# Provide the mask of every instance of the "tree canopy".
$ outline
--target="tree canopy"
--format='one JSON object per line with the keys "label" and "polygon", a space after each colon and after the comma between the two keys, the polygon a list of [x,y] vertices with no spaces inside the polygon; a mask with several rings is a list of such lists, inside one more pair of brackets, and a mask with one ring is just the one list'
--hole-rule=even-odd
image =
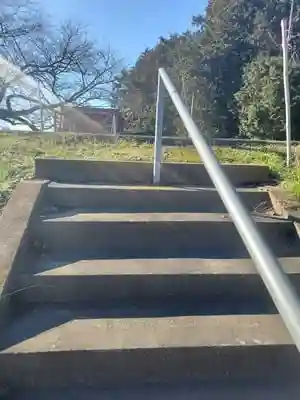
{"label": "tree canopy", "polygon": [[[36,130],[39,110],[41,106],[50,113],[62,104],[82,105],[105,99],[113,105],[121,108],[127,130],[138,132],[154,132],[158,67],[165,67],[203,133],[210,137],[227,137],[242,136],[268,138],[284,138],[284,110],[282,72],[280,64],[282,57],[280,20],[291,16],[292,28],[289,32],[291,90],[293,113],[293,137],[300,131],[297,118],[299,101],[298,77],[300,46],[300,0],[295,0],[291,11],[291,0],[209,0],[204,13],[191,18],[191,26],[184,32],[176,32],[168,37],[160,37],[154,47],[145,49],[140,55],[133,66],[120,71],[118,62],[109,48],[103,49],[89,37],[85,29],[69,21],[55,27],[31,4],[24,0],[2,0],[0,7],[0,119],[13,124],[23,123]],[[171,102],[167,98],[164,125],[165,132],[169,135],[185,135],[184,128]]]}
{"label": "tree canopy", "polygon": [[[167,38],[160,38],[156,46],[143,52],[138,59],[135,65],[120,74],[115,89],[116,95],[128,121],[128,126],[137,130],[154,130],[157,75],[158,67],[165,67],[189,107],[193,104],[193,116],[204,133],[210,136],[229,137],[245,134],[246,126],[243,121],[245,108],[241,104],[248,96],[235,95],[242,90],[250,89],[249,76],[246,71],[248,65],[255,66],[258,58],[264,57],[265,59],[281,57],[281,19],[290,15],[291,0],[210,0],[203,15],[197,15],[192,18],[193,25],[190,30],[172,35]],[[298,56],[300,48],[300,0],[295,0],[292,17],[293,29],[290,33],[290,41],[291,69],[296,70],[298,66]],[[175,112],[169,103],[166,112],[165,128],[170,135],[184,133]],[[275,101],[280,108],[281,122],[271,127],[277,131],[269,133],[268,137],[283,137],[284,107],[282,96],[279,102],[277,97]],[[283,85],[279,70],[271,69],[270,73],[276,74],[270,78],[275,86],[267,91],[271,97],[278,95],[278,87]],[[247,136],[266,136],[266,129],[256,129],[257,120],[252,127],[248,126]],[[258,104],[261,97],[265,94],[266,87],[260,86],[261,93],[253,94],[252,101]],[[292,88],[294,96],[297,92]]]}

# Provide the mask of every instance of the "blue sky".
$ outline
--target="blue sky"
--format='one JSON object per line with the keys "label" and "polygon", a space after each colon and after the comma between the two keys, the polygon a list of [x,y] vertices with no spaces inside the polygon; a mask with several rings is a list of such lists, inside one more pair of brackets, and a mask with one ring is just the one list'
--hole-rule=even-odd
{"label": "blue sky", "polygon": [[133,64],[140,53],[147,47],[151,47],[155,45],[159,36],[166,36],[170,33],[186,31],[191,25],[192,16],[203,12],[208,0],[163,0],[49,0],[39,0],[42,5],[44,10],[58,21],[67,19],[71,19],[80,22],[86,26],[94,38],[98,39],[100,43],[107,45],[109,44],[119,57],[124,59],[124,65]]}

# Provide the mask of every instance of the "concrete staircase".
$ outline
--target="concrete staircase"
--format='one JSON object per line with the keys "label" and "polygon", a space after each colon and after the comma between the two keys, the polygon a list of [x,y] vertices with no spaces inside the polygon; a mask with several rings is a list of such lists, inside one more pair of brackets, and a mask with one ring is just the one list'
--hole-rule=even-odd
{"label": "concrete staircase", "polygon": [[[151,164],[48,160],[37,160],[35,178],[47,180],[26,231],[27,239],[22,248],[22,257],[15,263],[8,279],[9,311],[0,340],[0,386],[3,399],[94,399],[166,399],[237,400],[300,399],[300,357],[253,265],[238,234],[202,165],[196,164],[164,164],[162,172],[162,187],[151,186]],[[300,290],[300,245],[293,222],[274,215],[268,192],[262,187],[269,182],[269,171],[265,166],[223,166],[247,207],[252,212],[260,230],[296,286]]]}

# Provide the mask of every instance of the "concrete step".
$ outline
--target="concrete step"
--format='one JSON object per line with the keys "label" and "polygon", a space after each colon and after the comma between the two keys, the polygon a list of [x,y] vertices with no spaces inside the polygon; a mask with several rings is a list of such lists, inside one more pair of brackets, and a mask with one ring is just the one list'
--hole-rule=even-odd
{"label": "concrete step", "polygon": [[[25,302],[24,295],[21,291],[11,300],[12,308],[12,314],[16,319],[22,314],[32,310],[37,307],[65,307],[71,310],[84,308],[95,309],[97,306],[97,316],[103,318],[152,318],[192,316],[223,315],[246,315],[277,314],[276,306],[270,301],[266,301],[258,296],[248,296],[234,297],[234,295],[227,297],[223,296],[209,297],[200,296],[196,297],[189,295],[185,298],[169,298],[165,296],[153,298],[138,297],[124,298],[106,298],[99,301],[83,300],[79,294],[77,301],[69,302],[55,302],[55,299],[48,299],[40,302],[32,297],[33,302]],[[83,314],[87,311],[83,309]]]}
{"label": "concrete step", "polygon": [[[46,251],[55,251],[59,253],[80,252],[81,258],[87,256],[97,258],[186,258],[231,258],[248,257],[246,249],[232,221],[224,214],[208,214],[196,213],[192,214],[176,213],[143,213],[128,214],[118,213],[82,213],[75,211],[44,217],[40,222],[36,222],[32,228],[33,236],[41,241]],[[300,253],[299,240],[292,222],[287,220],[273,217],[255,216],[255,220],[259,229],[277,256],[282,257],[298,256]]]}
{"label": "concrete step", "polygon": [[[50,183],[47,188],[45,194],[48,205],[59,208],[87,208],[105,211],[142,212],[227,212],[220,197],[215,189],[207,188],[154,187],[132,186],[84,185],[68,184]],[[257,210],[262,211],[266,211],[271,208],[271,204],[268,192],[266,190],[244,189],[238,189],[238,193],[246,206],[251,212]]]}
{"label": "concrete step", "polygon": [[[271,308],[271,300],[260,277],[257,272],[251,259],[88,259],[71,259],[57,260],[45,255],[40,258],[36,264],[26,266],[23,272],[18,274],[15,290],[21,303],[72,303],[81,302],[103,304],[104,301],[136,300],[135,304],[139,304],[143,301],[150,300],[162,305],[169,299],[177,304],[185,299],[191,299],[199,313],[210,312],[215,313],[220,310],[224,313],[238,313],[236,303],[242,306],[238,309],[246,314],[246,309],[265,312]],[[278,259],[284,270],[288,274],[300,294],[300,258],[282,258]],[[258,304],[253,304],[254,299],[258,300]]]}
{"label": "concrete step", "polygon": [[[129,162],[78,160],[51,159],[35,159],[35,178],[40,179],[46,179],[51,181],[73,183],[88,183],[142,185],[152,184],[153,168],[153,163],[149,162]],[[163,163],[161,173],[161,185],[181,185],[188,186],[192,185],[201,186],[213,186],[209,177],[203,164],[193,163]],[[233,185],[242,187],[249,185],[257,186],[261,183],[265,183],[270,181],[270,176],[269,167],[262,165],[230,164],[223,164],[223,168]]]}
{"label": "concrete step", "polygon": [[5,400],[108,400],[206,400],[295,400],[299,400],[300,385],[295,383],[291,384],[282,384],[275,382],[263,384],[259,383],[231,383],[213,382],[215,383],[197,384],[179,384],[169,385],[165,384],[147,385],[138,385],[131,387],[121,387],[123,388],[110,387],[105,389],[97,388],[84,388],[80,387],[56,390],[30,390],[13,392],[9,398],[9,392]]}
{"label": "concrete step", "polygon": [[3,334],[2,341],[0,378],[8,387],[19,388],[50,388],[68,387],[73,384],[92,385],[114,385],[144,383],[167,383],[221,381],[239,380],[269,382],[298,380],[300,369],[300,357],[279,316],[275,315],[207,316],[174,317],[160,318],[103,318],[80,311],[76,312],[62,309],[48,312],[42,308],[32,312],[17,320]]}

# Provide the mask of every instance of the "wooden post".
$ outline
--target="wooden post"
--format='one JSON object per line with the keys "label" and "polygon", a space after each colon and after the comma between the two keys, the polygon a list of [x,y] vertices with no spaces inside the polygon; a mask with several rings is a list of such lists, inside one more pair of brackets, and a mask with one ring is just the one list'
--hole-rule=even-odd
{"label": "wooden post", "polygon": [[284,91],[285,100],[286,132],[286,163],[288,168],[290,166],[291,158],[291,118],[290,95],[289,79],[288,62],[288,49],[287,26],[287,20],[282,18],[281,25],[282,37],[283,59],[283,69]]}
{"label": "wooden post", "polygon": [[38,82],[38,94],[39,98],[40,112],[40,130],[42,134],[44,131],[44,116],[42,100],[40,84],[40,82]]}
{"label": "wooden post", "polygon": [[159,73],[158,76],[158,87],[157,91],[156,114],[155,132],[154,155],[153,178],[153,183],[157,185],[160,183],[160,177],[162,157],[162,143],[163,127],[164,105],[164,100],[165,91],[164,84]]}
{"label": "wooden post", "polygon": [[191,109],[190,113],[193,118],[194,103],[195,92],[193,92],[192,95],[191,105]]}
{"label": "wooden post", "polygon": [[53,113],[53,118],[54,132],[57,132],[57,122],[58,124],[57,117],[57,112],[54,108]]}
{"label": "wooden post", "polygon": [[112,132],[115,137],[117,136],[117,127],[116,114],[117,113],[113,112],[112,119]]}

